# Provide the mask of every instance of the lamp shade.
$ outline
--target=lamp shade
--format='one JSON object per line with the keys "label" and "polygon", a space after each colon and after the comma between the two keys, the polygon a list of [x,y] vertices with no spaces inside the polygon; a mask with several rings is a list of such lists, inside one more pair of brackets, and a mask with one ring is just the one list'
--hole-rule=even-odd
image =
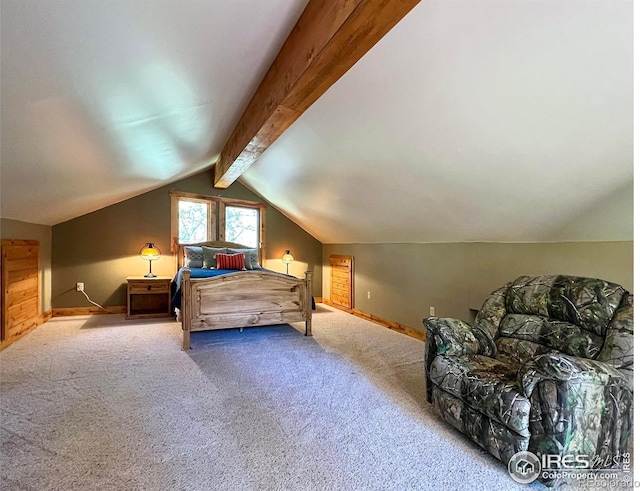
{"label": "lamp shade", "polygon": [[152,242],[148,242],[142,247],[140,251],[140,255],[142,259],[151,261],[156,260],[160,258],[161,253],[158,247]]}
{"label": "lamp shade", "polygon": [[286,250],[282,258],[283,263],[288,264],[293,262],[294,261],[294,257],[291,255],[290,250]]}

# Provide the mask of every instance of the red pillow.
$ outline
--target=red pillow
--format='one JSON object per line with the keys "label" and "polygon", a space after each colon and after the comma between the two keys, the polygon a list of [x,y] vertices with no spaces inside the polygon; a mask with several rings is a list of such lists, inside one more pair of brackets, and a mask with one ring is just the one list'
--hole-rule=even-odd
{"label": "red pillow", "polygon": [[239,253],[231,254],[217,253],[216,256],[217,269],[232,270],[244,270],[244,253]]}

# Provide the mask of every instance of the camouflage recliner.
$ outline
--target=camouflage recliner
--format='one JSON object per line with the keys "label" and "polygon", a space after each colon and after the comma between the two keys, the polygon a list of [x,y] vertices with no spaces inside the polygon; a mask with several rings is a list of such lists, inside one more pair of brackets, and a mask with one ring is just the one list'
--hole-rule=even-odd
{"label": "camouflage recliner", "polygon": [[[430,317],[423,320],[426,328],[425,365],[427,398],[443,418],[505,464],[518,452],[527,450],[537,455],[589,455],[590,467],[606,467],[621,460],[627,449],[632,430],[633,372],[633,296],[619,285],[596,279],[548,275],[535,277],[523,276],[492,293],[481,308],[473,324],[454,319]],[[557,480],[540,478],[547,485],[559,484]]]}

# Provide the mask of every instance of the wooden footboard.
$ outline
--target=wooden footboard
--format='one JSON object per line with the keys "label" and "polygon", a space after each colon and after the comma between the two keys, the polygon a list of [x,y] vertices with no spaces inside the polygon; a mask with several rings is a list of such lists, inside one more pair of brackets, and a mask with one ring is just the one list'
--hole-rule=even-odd
{"label": "wooden footboard", "polygon": [[311,272],[305,273],[305,278],[301,279],[273,272],[259,271],[242,271],[214,277],[192,279],[190,270],[186,269],[183,273],[182,294],[182,320],[183,338],[182,349],[190,349],[190,332],[195,331],[236,328],[278,324],[305,321],[305,335],[312,336],[311,325],[312,305]]}

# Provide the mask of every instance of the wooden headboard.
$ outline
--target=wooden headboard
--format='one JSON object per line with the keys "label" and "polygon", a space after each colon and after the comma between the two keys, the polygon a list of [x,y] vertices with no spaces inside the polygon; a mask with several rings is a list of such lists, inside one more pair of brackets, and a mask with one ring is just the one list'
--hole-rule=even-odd
{"label": "wooden headboard", "polygon": [[[173,249],[176,255],[176,271],[184,265],[184,248],[187,246],[202,246],[218,248],[249,249],[254,249],[256,248],[231,242],[221,241],[209,241],[187,244],[179,244],[177,238],[174,238],[174,245]],[[258,254],[261,264],[263,264],[264,260],[261,249],[259,249]]]}

